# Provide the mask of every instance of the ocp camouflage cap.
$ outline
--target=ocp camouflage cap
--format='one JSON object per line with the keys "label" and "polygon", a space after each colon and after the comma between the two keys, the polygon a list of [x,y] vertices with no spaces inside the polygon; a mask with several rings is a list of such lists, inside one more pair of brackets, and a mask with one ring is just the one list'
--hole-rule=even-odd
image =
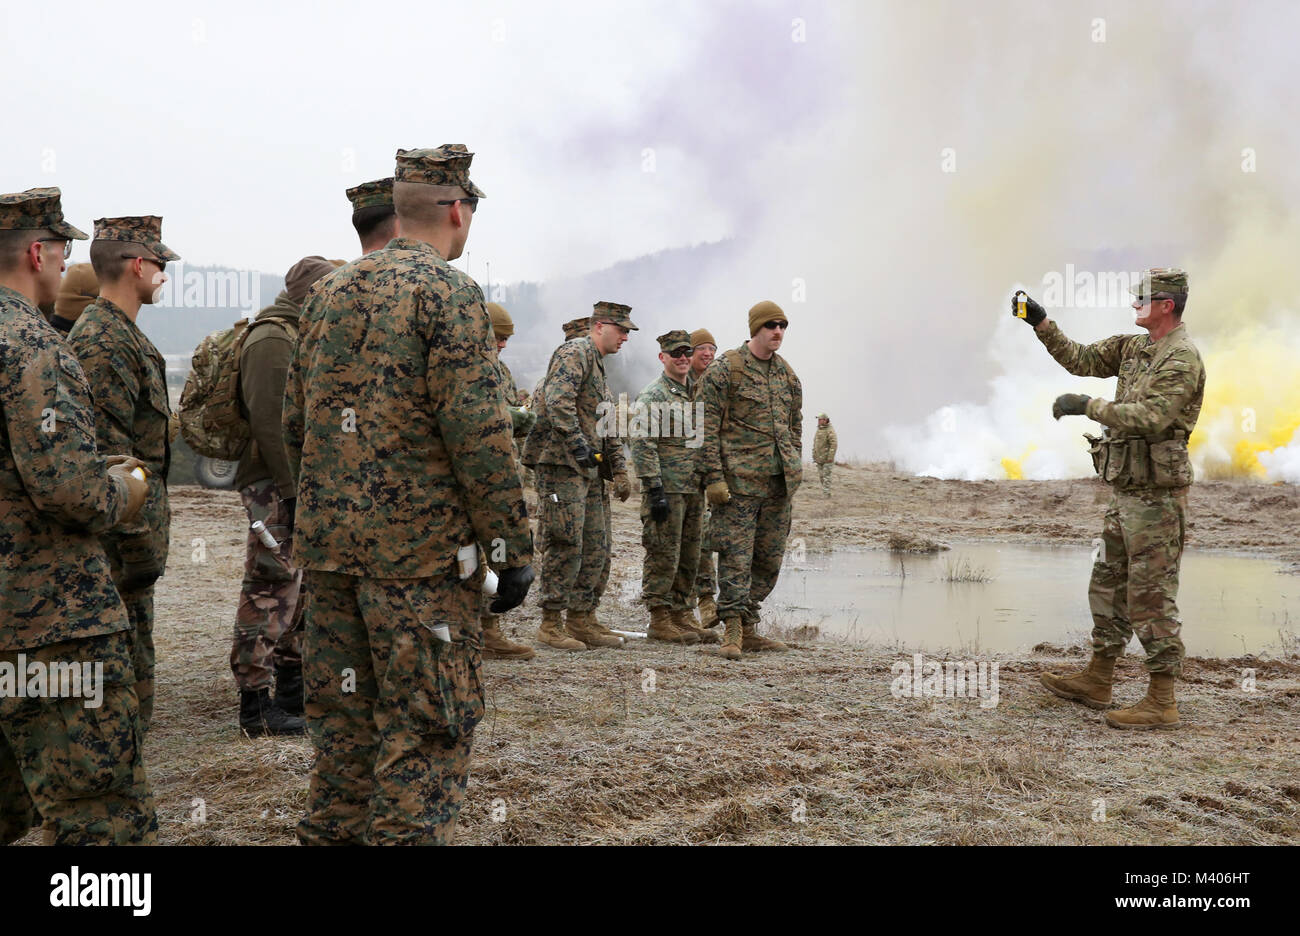
{"label": "ocp camouflage cap", "polygon": [[583,335],[590,329],[591,316],[585,316],[564,323],[562,327],[566,340],[570,340]]}
{"label": "ocp camouflage cap", "polygon": [[630,315],[631,307],[623,304],[606,301],[599,301],[594,304],[594,310],[590,320],[594,323],[605,321],[632,330],[640,330],[631,322]]}
{"label": "ocp camouflage cap", "polygon": [[157,259],[164,262],[171,262],[181,259],[179,255],[170,250],[161,242],[161,232],[162,218],[158,216],[129,216],[125,217],[96,219],[94,223],[94,239],[136,244],[146,249]]}
{"label": "ocp camouflage cap", "polygon": [[495,302],[487,302],[486,306],[494,334],[498,338],[508,338],[514,335],[514,328],[512,318],[504,307]]}
{"label": "ocp camouflage cap", "polygon": [[61,190],[57,187],[32,188],[20,193],[0,195],[0,230],[33,230],[48,229],[58,236],[73,240],[87,240],[88,235],[65,221],[61,207]]}
{"label": "ocp camouflage cap", "polygon": [[389,177],[384,179],[366,182],[346,190],[346,196],[351,204],[354,212],[366,208],[383,206],[392,207],[394,203],[393,194],[394,177]]}
{"label": "ocp camouflage cap", "polygon": [[657,337],[656,340],[659,344],[661,351],[667,353],[677,348],[684,347],[688,349],[692,349],[691,339],[689,334],[685,330],[677,329],[668,332]]}
{"label": "ocp camouflage cap", "polygon": [[435,185],[450,185],[462,187],[470,196],[484,198],[486,194],[469,180],[469,171],[473,156],[463,144],[444,144],[438,147],[410,150],[398,149],[396,156],[395,180],[399,182],[410,182]]}
{"label": "ocp camouflage cap", "polygon": [[1188,295],[1188,277],[1186,271],[1175,268],[1152,268],[1144,271],[1138,284],[1129,288],[1134,297],[1161,296],[1172,297]]}

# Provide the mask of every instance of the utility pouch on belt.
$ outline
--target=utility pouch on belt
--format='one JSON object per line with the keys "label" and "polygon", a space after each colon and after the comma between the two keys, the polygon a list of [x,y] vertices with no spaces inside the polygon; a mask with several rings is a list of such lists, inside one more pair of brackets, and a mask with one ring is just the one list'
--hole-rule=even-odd
{"label": "utility pouch on belt", "polygon": [[1128,483],[1135,486],[1142,486],[1150,483],[1149,478],[1150,473],[1149,468],[1150,462],[1148,442],[1144,439],[1130,439],[1129,444],[1129,457],[1128,461],[1129,471]]}
{"label": "utility pouch on belt", "polygon": [[1123,482],[1127,476],[1130,451],[1128,440],[1118,440],[1104,439],[1103,444],[1107,450],[1103,479],[1109,483]]}
{"label": "utility pouch on belt", "polygon": [[1173,438],[1150,445],[1151,485],[1158,488],[1175,488],[1187,486],[1192,483],[1192,470],[1188,454],[1186,435],[1182,430],[1175,430]]}

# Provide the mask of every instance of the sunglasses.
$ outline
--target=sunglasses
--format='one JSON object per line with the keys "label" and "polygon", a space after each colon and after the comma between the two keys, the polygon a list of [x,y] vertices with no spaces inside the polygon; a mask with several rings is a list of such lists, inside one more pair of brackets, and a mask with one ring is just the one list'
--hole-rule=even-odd
{"label": "sunglasses", "polygon": [[137,255],[119,255],[121,259],[135,260],[137,259],[143,261],[152,263],[158,266],[160,270],[165,270],[165,262],[153,257]]}
{"label": "sunglasses", "polygon": [[471,214],[475,213],[479,201],[479,197],[474,196],[451,200],[437,201],[436,204],[442,206],[449,206],[458,203],[463,203],[468,205]]}
{"label": "sunglasses", "polygon": [[63,238],[46,238],[42,239],[38,239],[38,243],[63,243],[63,257],[65,260],[70,258],[72,253],[73,245],[71,240]]}
{"label": "sunglasses", "polygon": [[678,359],[691,356],[693,354],[692,349],[678,347],[666,353],[673,359]]}
{"label": "sunglasses", "polygon": [[763,328],[774,330],[777,328],[784,330],[788,328],[788,324],[786,321],[772,320],[773,321],[768,321],[763,324]]}

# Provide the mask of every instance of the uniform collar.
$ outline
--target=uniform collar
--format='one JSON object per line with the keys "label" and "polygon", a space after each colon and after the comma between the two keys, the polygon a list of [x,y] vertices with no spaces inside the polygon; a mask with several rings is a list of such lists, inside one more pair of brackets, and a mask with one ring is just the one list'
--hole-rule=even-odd
{"label": "uniform collar", "polygon": [[23,294],[7,286],[0,285],[0,298],[7,298],[21,303],[39,315],[39,310],[33,301]]}
{"label": "uniform collar", "polygon": [[391,250],[405,250],[428,253],[431,253],[441,258],[441,254],[431,245],[426,242],[416,239],[398,236],[391,240],[384,249]]}
{"label": "uniform collar", "polygon": [[688,392],[689,388],[687,384],[678,382],[674,380],[662,371],[659,376],[666,386],[672,392],[684,394]]}
{"label": "uniform collar", "polygon": [[1187,334],[1185,324],[1180,322],[1177,326],[1156,342],[1149,342],[1141,351],[1153,358],[1157,356],[1171,345],[1183,339]]}

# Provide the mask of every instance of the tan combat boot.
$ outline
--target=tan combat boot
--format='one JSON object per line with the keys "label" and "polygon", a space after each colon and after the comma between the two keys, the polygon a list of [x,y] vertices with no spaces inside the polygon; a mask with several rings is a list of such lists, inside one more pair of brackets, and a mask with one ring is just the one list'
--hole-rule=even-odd
{"label": "tan combat boot", "polygon": [[720,643],[720,636],[715,632],[696,626],[690,614],[686,610],[670,609],[670,619],[673,626],[684,632],[694,634],[699,642],[705,644]]}
{"label": "tan combat boot", "polygon": [[700,628],[710,628],[721,625],[723,623],[718,616],[717,606],[713,596],[704,596],[699,599],[698,606],[698,613]]}
{"label": "tan combat boot", "polygon": [[1180,720],[1174,697],[1174,676],[1168,673],[1151,673],[1148,691],[1144,698],[1134,706],[1106,713],[1105,720],[1111,727],[1125,729],[1146,729],[1175,727]]}
{"label": "tan combat boot", "polygon": [[674,624],[668,608],[657,607],[650,610],[651,620],[647,633],[647,639],[684,644],[695,644],[699,642],[699,638],[694,631],[688,631],[680,629]]}
{"label": "tan combat boot", "polygon": [[590,648],[615,648],[623,646],[623,638],[594,623],[594,612],[569,610],[566,614],[566,628],[569,633],[584,643]]}
{"label": "tan combat boot", "polygon": [[537,637],[538,642],[556,649],[567,650],[586,650],[587,646],[582,642],[573,638],[566,634],[560,618],[560,610],[544,608],[542,618]]}
{"label": "tan combat boot", "polygon": [[1055,695],[1065,699],[1078,702],[1095,709],[1105,709],[1110,705],[1114,669],[1117,657],[1103,657],[1094,653],[1085,669],[1075,673],[1064,675],[1053,673],[1044,673],[1039,676],[1041,684]]}
{"label": "tan combat boot", "polygon": [[483,632],[483,648],[482,655],[484,659],[513,660],[530,660],[536,655],[532,648],[509,641],[500,630],[498,617],[492,615],[481,615],[480,619]]}
{"label": "tan combat boot", "polygon": [[725,631],[719,652],[722,657],[731,660],[739,660],[742,656],[743,632],[739,618],[725,620]]}
{"label": "tan combat boot", "polygon": [[787,645],[779,641],[766,638],[759,636],[753,624],[744,624],[742,629],[743,635],[743,651],[748,652],[775,651],[785,651],[789,649]]}

